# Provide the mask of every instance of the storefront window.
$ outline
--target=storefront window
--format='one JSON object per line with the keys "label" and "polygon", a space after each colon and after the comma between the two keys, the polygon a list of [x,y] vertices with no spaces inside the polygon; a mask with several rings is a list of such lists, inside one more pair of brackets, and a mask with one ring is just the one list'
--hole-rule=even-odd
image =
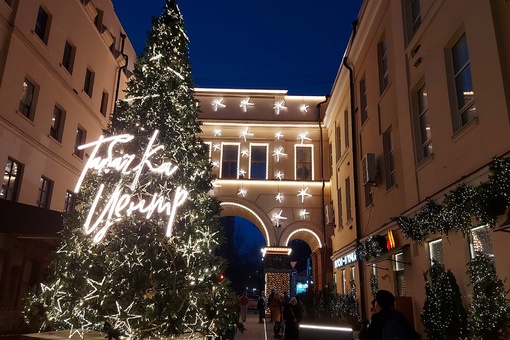
{"label": "storefront window", "polygon": [[485,254],[489,256],[493,257],[494,255],[491,236],[489,232],[489,228],[486,224],[482,226],[476,227],[471,230],[470,244],[470,248],[471,258],[474,258],[478,254]]}
{"label": "storefront window", "polygon": [[434,262],[439,263],[443,263],[443,254],[442,239],[439,239],[429,242],[429,256],[431,264],[431,266]]}
{"label": "storefront window", "polygon": [[401,252],[394,255],[395,271],[396,292],[397,296],[406,296],[406,285],[404,273],[404,257],[402,252]]}

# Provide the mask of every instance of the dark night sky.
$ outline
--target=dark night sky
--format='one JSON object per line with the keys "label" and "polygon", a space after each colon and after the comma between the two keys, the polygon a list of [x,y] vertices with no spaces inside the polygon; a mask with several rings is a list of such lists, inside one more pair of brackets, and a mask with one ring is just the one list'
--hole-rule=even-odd
{"label": "dark night sky", "polygon": [[[312,2],[303,0],[176,0],[183,14],[187,33],[190,39],[190,54],[195,87],[267,89],[284,89],[295,95],[325,95],[330,93],[335,78],[352,30],[351,23],[356,19],[362,0],[320,0]],[[152,17],[160,15],[165,0],[113,0],[116,11],[130,40],[138,53],[142,52],[145,44],[146,34],[150,27]]]}

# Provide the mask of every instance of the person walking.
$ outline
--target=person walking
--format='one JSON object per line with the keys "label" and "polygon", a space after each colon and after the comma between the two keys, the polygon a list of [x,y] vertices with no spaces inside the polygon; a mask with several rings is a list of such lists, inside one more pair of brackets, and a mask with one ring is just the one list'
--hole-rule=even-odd
{"label": "person walking", "polygon": [[241,295],[240,300],[241,318],[241,319],[244,323],[246,320],[248,305],[249,299],[247,295],[247,293],[246,291]]}
{"label": "person walking", "polygon": [[264,293],[265,292],[261,292],[261,294],[257,302],[257,308],[259,312],[259,323],[263,323],[263,319],[265,319],[265,311],[267,307],[265,298]]}
{"label": "person walking", "polygon": [[285,327],[284,340],[299,340],[299,324],[302,318],[301,309],[296,298],[297,297],[292,297],[289,302],[289,303],[285,305],[283,312],[283,316],[285,321]]}
{"label": "person walking", "polygon": [[273,327],[274,337],[276,338],[280,338],[282,337],[281,332],[281,315],[283,307],[283,301],[280,297],[278,293],[275,293],[273,298],[269,306],[271,313],[271,320],[273,323]]}

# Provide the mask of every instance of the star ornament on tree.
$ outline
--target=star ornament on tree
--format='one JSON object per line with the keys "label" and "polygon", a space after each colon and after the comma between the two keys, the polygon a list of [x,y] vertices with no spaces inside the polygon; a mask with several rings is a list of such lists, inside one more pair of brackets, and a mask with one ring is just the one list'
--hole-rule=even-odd
{"label": "star ornament on tree", "polygon": [[307,192],[309,188],[307,186],[305,189],[299,190],[299,194],[298,192],[297,196],[301,196],[301,203],[305,203],[304,202],[305,197],[312,197],[312,195]]}

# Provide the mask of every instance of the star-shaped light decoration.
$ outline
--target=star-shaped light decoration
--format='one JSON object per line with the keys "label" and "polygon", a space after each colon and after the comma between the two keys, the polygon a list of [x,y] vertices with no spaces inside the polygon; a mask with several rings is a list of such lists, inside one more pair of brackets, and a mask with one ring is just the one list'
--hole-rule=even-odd
{"label": "star-shaped light decoration", "polygon": [[244,188],[240,188],[237,194],[238,195],[244,197],[246,197],[247,192]]}
{"label": "star-shaped light decoration", "polygon": [[275,197],[276,200],[281,203],[284,197],[284,196],[280,194],[282,193],[278,193]]}
{"label": "star-shaped light decoration", "polygon": [[216,137],[221,136],[222,134],[221,130],[217,129],[213,131],[213,136]]}
{"label": "star-shaped light decoration", "polygon": [[249,155],[249,153],[247,149],[243,149],[241,152],[241,155],[244,157]]}
{"label": "star-shaped light decoration", "polygon": [[305,132],[298,134],[297,140],[298,139],[300,140],[300,144],[303,144],[305,140],[310,141],[311,141],[311,138],[307,137],[309,133],[310,132]]}
{"label": "star-shaped light decoration", "polygon": [[279,140],[284,137],[284,136],[281,131],[277,131],[279,132],[275,133],[275,139]]}
{"label": "star-shaped light decoration", "polygon": [[244,112],[247,112],[247,107],[250,106],[254,106],[254,103],[250,103],[249,100],[250,102],[250,97],[247,97],[247,98],[241,101],[240,103],[240,107],[242,107]]}
{"label": "star-shaped light decoration", "polygon": [[279,147],[279,148],[274,150],[273,152],[273,156],[276,156],[277,160],[278,163],[280,159],[280,156],[287,156],[287,154],[283,152],[283,147]]}
{"label": "star-shaped light decoration", "polygon": [[277,226],[281,225],[280,224],[280,220],[286,220],[287,218],[283,216],[282,217],[283,210],[279,210],[281,211],[277,214],[273,214],[272,220],[275,221],[276,221]]}
{"label": "star-shaped light decoration", "polygon": [[219,166],[219,162],[217,161],[213,161],[212,164],[213,168],[218,168]]}
{"label": "star-shaped light decoration", "polygon": [[280,180],[282,180],[284,177],[284,173],[280,171],[277,172],[275,177]]}
{"label": "star-shaped light decoration", "polygon": [[304,113],[308,112],[309,105],[305,104],[302,104],[300,107],[300,111]]}
{"label": "star-shaped light decoration", "polygon": [[284,100],[282,100],[278,102],[275,102],[273,109],[275,110],[276,115],[279,115],[281,110],[286,110],[287,108],[288,107],[284,106]]}
{"label": "star-shaped light decoration", "polygon": [[312,195],[308,193],[307,192],[309,188],[307,186],[305,189],[299,190],[299,194],[298,192],[297,196],[301,196],[301,201],[303,204],[305,196],[308,197],[312,197]]}
{"label": "star-shaped light decoration", "polygon": [[221,148],[220,144],[216,143],[218,144],[213,144],[213,150],[215,151],[220,149]]}
{"label": "star-shaped light decoration", "polygon": [[248,136],[252,136],[255,134],[249,133],[248,134],[248,129],[250,128],[247,128],[241,132],[239,136],[241,139],[242,137],[245,143],[246,141],[246,137]]}
{"label": "star-shaped light decoration", "polygon": [[246,175],[246,171],[244,169],[240,169],[239,171],[239,175],[243,177]]}
{"label": "star-shaped light decoration", "polygon": [[300,211],[299,215],[302,219],[306,219],[306,218],[310,213],[305,209],[304,209]]}
{"label": "star-shaped light decoration", "polygon": [[218,99],[214,99],[211,105],[213,106],[215,112],[216,111],[219,109],[217,108],[224,108],[227,106],[221,102],[223,102],[223,98],[216,98]]}

